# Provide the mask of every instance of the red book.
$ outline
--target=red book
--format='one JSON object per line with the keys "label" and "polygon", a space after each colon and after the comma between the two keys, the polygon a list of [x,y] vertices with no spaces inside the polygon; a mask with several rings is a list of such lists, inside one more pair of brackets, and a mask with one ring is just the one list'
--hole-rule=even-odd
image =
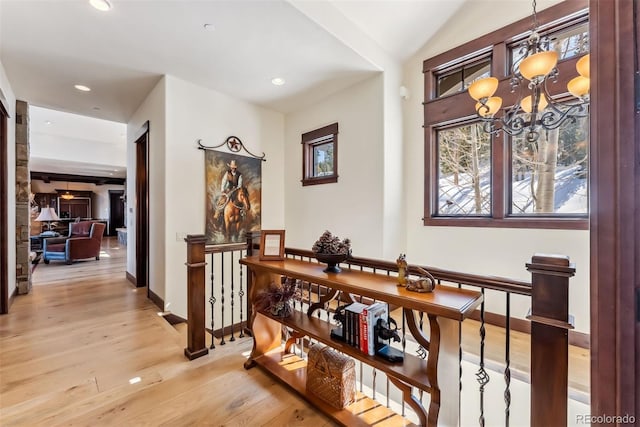
{"label": "red book", "polygon": [[369,342],[369,336],[368,313],[368,307],[363,309],[363,310],[360,316],[360,348],[364,353],[368,354]]}

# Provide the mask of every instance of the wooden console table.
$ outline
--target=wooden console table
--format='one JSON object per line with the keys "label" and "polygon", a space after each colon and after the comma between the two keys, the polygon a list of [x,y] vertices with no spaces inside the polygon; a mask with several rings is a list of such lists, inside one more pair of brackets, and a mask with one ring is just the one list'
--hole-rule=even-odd
{"label": "wooden console table", "polygon": [[[282,340],[282,325],[289,327],[299,334],[308,336],[386,373],[391,382],[402,390],[404,400],[418,415],[421,425],[436,426],[439,418],[446,425],[457,425],[459,406],[459,363],[458,359],[460,322],[469,316],[482,302],[482,293],[469,290],[443,286],[438,286],[433,293],[415,293],[398,286],[395,277],[343,268],[341,273],[323,273],[326,265],[291,259],[280,261],[261,261],[254,256],[241,259],[240,263],[246,265],[253,275],[249,296],[251,302],[273,282],[279,283],[281,275],[325,286],[330,290],[318,304],[313,304],[307,314],[297,311],[289,318],[276,318],[264,312],[258,312],[252,304],[251,316],[249,320],[254,339],[252,352],[245,364],[246,369],[258,365],[291,387],[309,402],[343,425],[369,425],[355,411],[335,409],[306,391],[306,370],[302,362],[296,369],[282,362],[287,356]],[[311,315],[314,310],[335,298],[339,291],[353,295],[366,297],[385,302],[402,308],[408,327],[416,341],[429,352],[426,360],[411,354],[406,354],[403,363],[389,363],[377,357],[369,356],[355,348],[330,338],[330,329],[336,326]],[[411,394],[412,386],[431,395],[428,411]],[[415,319],[415,311],[424,313],[428,316],[429,338],[420,330]]]}

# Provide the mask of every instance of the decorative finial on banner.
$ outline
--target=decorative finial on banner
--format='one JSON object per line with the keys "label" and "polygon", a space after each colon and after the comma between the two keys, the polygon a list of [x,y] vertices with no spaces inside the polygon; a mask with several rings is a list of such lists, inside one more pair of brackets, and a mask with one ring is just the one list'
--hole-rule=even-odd
{"label": "decorative finial on banner", "polygon": [[202,144],[202,140],[200,139],[197,140],[198,145],[198,149],[208,150],[209,149],[215,149],[226,145],[229,151],[236,153],[242,149],[252,157],[266,162],[264,151],[260,157],[254,154],[247,150],[247,149],[239,138],[235,136],[229,136],[225,141],[218,145],[212,146],[206,146]]}

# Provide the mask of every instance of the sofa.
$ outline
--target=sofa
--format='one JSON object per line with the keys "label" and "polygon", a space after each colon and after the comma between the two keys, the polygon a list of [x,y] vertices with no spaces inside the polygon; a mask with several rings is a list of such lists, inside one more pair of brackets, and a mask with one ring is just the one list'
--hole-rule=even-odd
{"label": "sofa", "polygon": [[50,260],[62,260],[69,264],[76,260],[91,258],[99,259],[102,240],[106,226],[106,224],[99,222],[85,221],[69,224],[69,237],[61,239],[59,238],[52,238],[44,239],[42,258],[45,264],[49,264]]}

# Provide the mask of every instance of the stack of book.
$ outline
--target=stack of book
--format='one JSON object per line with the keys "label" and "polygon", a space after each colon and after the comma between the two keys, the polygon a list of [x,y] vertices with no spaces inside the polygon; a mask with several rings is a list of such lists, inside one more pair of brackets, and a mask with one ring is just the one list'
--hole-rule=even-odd
{"label": "stack of book", "polygon": [[382,302],[375,302],[371,304],[357,303],[349,304],[345,309],[345,319],[342,328],[342,337],[346,343],[359,349],[363,352],[371,356],[375,355],[376,347],[375,348],[376,338],[374,332],[374,328],[379,318],[387,321],[388,315],[388,307],[386,303]]}

